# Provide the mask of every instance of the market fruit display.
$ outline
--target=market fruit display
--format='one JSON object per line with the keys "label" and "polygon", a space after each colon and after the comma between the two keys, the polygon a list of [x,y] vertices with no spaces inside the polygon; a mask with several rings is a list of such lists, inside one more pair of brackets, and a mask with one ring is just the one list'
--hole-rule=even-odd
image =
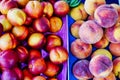
{"label": "market fruit display", "polygon": [[[67,64],[68,56],[67,41],[63,39],[65,36],[67,40],[67,34],[62,34],[67,32],[63,29],[67,27],[66,18],[66,16],[69,12],[70,8],[68,4],[64,1],[58,1],[54,0],[54,5],[52,1],[52,0],[47,1],[45,0],[1,0],[0,3],[0,80],[58,80],[60,79],[60,75],[63,76],[63,72],[66,72],[65,74],[67,75],[67,71],[68,70],[64,70],[65,67],[67,69]],[[66,75],[63,79],[64,79],[68,78],[67,77]]]}
{"label": "market fruit display", "polygon": [[[69,72],[70,78],[68,79],[81,80],[119,80],[120,78],[120,73],[119,75],[120,67],[119,63],[120,61],[119,55],[120,39],[120,28],[119,30],[120,25],[119,21],[120,7],[118,4],[114,3],[110,3],[105,0],[84,0],[76,6],[72,8],[71,9],[69,15],[70,16],[69,19],[70,20],[69,25],[70,31],[69,29],[70,36],[69,34],[70,42],[70,46],[69,65],[70,67]],[[86,64],[86,65],[81,61],[86,61],[87,64],[88,61],[88,65]],[[91,72],[91,78],[90,75],[89,75]],[[74,0],[69,0],[72,1]]]}

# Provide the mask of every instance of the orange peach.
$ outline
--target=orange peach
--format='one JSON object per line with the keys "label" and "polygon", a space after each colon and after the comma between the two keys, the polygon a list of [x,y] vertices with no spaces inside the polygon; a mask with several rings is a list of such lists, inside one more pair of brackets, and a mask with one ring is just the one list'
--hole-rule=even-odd
{"label": "orange peach", "polygon": [[94,77],[93,80],[116,80],[116,79],[115,75],[111,72],[107,77],[103,78],[98,78]]}
{"label": "orange peach", "polygon": [[89,20],[85,22],[84,22],[79,29],[79,33],[80,39],[84,42],[89,44],[93,44],[99,41],[99,39],[100,41],[103,35],[103,29],[93,20]]}
{"label": "orange peach", "polygon": [[116,77],[117,75],[120,80],[120,57],[118,57],[114,59],[113,62],[113,72],[115,75]]}
{"label": "orange peach", "polygon": [[73,69],[72,70],[73,74],[77,79],[82,80],[87,79],[91,79],[93,76],[90,71],[88,65],[89,67],[89,61],[87,60],[80,60],[78,61],[73,65]]}
{"label": "orange peach", "polygon": [[[68,59],[68,53],[66,49],[67,48],[65,48],[61,46],[57,46],[55,47],[50,50],[49,57],[52,62],[56,64],[61,64],[67,61]],[[64,56],[64,57],[63,58],[63,56]]]}
{"label": "orange peach", "polygon": [[59,80],[56,78],[49,78],[51,79],[47,79],[50,80]]}
{"label": "orange peach", "polygon": [[24,24],[26,20],[26,13],[22,10],[18,8],[13,8],[9,10],[7,14],[7,17],[11,24],[15,26],[19,26]]}
{"label": "orange peach", "polygon": [[57,65],[49,61],[47,62],[46,63],[47,67],[44,73],[46,76],[53,77],[58,74],[58,73],[60,70],[60,69],[59,65]]}
{"label": "orange peach", "polygon": [[49,18],[52,16],[54,11],[53,10],[53,5],[49,2],[42,2],[43,8],[44,6],[43,12],[43,16],[45,16]]}
{"label": "orange peach", "polygon": [[25,7],[25,5],[30,1],[28,0],[13,0],[16,1],[19,6],[21,7]]}
{"label": "orange peach", "polygon": [[45,80],[47,79],[43,76],[35,76],[35,78],[34,76],[32,80]]}
{"label": "orange peach", "polygon": [[3,27],[3,31],[8,31],[12,29],[12,25],[8,20],[6,16],[7,15],[0,15],[0,23],[1,23]]}
{"label": "orange peach", "polygon": [[33,76],[29,71],[30,70],[24,69],[23,72],[24,80],[32,80]]}
{"label": "orange peach", "polygon": [[106,1],[104,0],[85,0],[85,2],[84,6],[85,10],[89,15],[93,15],[97,7],[106,3]]}
{"label": "orange peach", "polygon": [[33,58],[35,59],[31,59],[28,64],[28,68],[31,73],[35,75],[37,75],[44,72],[45,71],[47,67],[44,59],[42,58]]}
{"label": "orange peach", "polygon": [[91,44],[87,44],[83,42],[79,39],[77,39],[71,43],[71,48],[70,48],[73,55],[79,59],[83,59],[86,58],[91,54],[92,50],[92,45]]}
{"label": "orange peach", "polygon": [[35,49],[31,49],[29,52],[29,60],[36,58],[41,58],[42,56],[40,51]]}
{"label": "orange peach", "polygon": [[33,48],[39,48],[43,47],[46,42],[46,38],[45,38],[44,34],[40,33],[33,33],[33,35],[32,33],[28,39],[28,45]]}
{"label": "orange peach", "polygon": [[106,4],[107,5],[102,5],[100,6],[95,10],[94,17],[95,20],[101,27],[106,28],[112,27],[117,21],[118,19],[118,13],[116,9],[110,5]]}
{"label": "orange peach", "polygon": [[107,56],[111,61],[112,59],[112,55],[108,50],[104,49],[96,49],[98,50],[94,51],[91,57],[93,57],[97,55],[103,55]]}
{"label": "orange peach", "polygon": [[110,43],[109,48],[110,52],[115,56],[120,56],[120,43]]}
{"label": "orange peach", "polygon": [[9,10],[13,8],[17,8],[18,7],[16,1],[12,0],[1,0],[0,5],[0,12],[3,14],[7,14]]}
{"label": "orange peach", "polygon": [[61,29],[63,24],[61,18],[53,16],[53,17],[50,18],[50,32],[57,32],[61,30],[59,29]]}
{"label": "orange peach", "polygon": [[20,40],[24,40],[28,35],[28,28],[25,26],[15,26],[12,28],[12,32],[17,39]]}
{"label": "orange peach", "polygon": [[15,36],[11,33],[7,33],[3,34],[0,38],[0,49],[3,50],[14,49],[15,48],[17,44]]}
{"label": "orange peach", "polygon": [[95,56],[90,60],[89,67],[90,72],[96,77],[99,78],[104,78],[108,76],[112,71],[113,67],[113,63],[112,62],[107,56],[103,55],[97,55]]}
{"label": "orange peach", "polygon": [[68,3],[62,0],[58,1],[55,2],[53,8],[54,6],[54,13],[58,16],[62,17],[68,14],[70,9]]}
{"label": "orange peach", "polygon": [[41,17],[36,19],[35,20],[33,23],[33,27],[36,31],[41,32],[45,32],[49,31],[50,25],[50,24],[49,20],[45,17]]}
{"label": "orange peach", "polygon": [[112,27],[106,29],[105,31],[105,35],[108,40],[109,41],[113,43],[119,43],[120,41],[120,35],[119,37],[120,31],[120,24],[119,23],[117,24]]}
{"label": "orange peach", "polygon": [[108,46],[109,42],[105,35],[103,35],[102,39],[94,44],[93,45],[94,47],[99,48],[104,48]]}
{"label": "orange peach", "polygon": [[56,46],[62,46],[62,38],[61,40],[60,36],[53,34],[52,34],[48,36],[47,39],[46,45],[46,49],[48,52],[53,48]]}
{"label": "orange peach", "polygon": [[70,12],[70,16],[75,20],[85,20],[87,17],[88,16],[84,8],[84,5],[82,3],[76,7],[72,8]]}
{"label": "orange peach", "polygon": [[71,26],[71,33],[75,38],[79,38],[79,29],[82,24],[84,21],[82,20],[78,20],[74,22]]}
{"label": "orange peach", "polygon": [[43,13],[43,8],[40,2],[35,0],[36,1],[30,1],[26,4],[25,9],[25,11],[30,17],[35,18],[41,17]]}

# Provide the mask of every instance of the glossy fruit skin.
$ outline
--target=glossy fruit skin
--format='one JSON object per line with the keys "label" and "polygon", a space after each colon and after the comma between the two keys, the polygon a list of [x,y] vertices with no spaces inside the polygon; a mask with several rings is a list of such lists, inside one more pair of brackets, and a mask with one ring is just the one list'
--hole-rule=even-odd
{"label": "glossy fruit skin", "polygon": [[[50,50],[49,57],[51,61],[52,62],[56,64],[61,64],[67,61],[68,57],[68,53],[66,49],[64,47],[60,46],[57,46],[55,47]],[[64,56],[64,57],[63,58],[63,56]]]}
{"label": "glossy fruit skin", "polygon": [[5,50],[14,49],[16,47],[17,43],[15,36],[11,33],[7,33],[3,34],[0,38],[0,48],[1,50]]}
{"label": "glossy fruit skin", "polygon": [[29,56],[28,49],[27,51],[26,47],[22,46],[18,46],[16,49],[17,55],[18,53],[19,61],[20,62],[25,62]]}
{"label": "glossy fruit skin", "polygon": [[46,46],[45,44],[46,49],[48,52],[53,48],[57,46],[62,46],[63,42],[62,44],[62,38],[61,40],[60,36],[52,34],[47,37]]}
{"label": "glossy fruit skin", "polygon": [[49,61],[47,63],[46,61],[47,68],[44,73],[46,76],[53,77],[58,74],[58,73],[60,69],[59,65],[57,65]]}
{"label": "glossy fruit skin", "polygon": [[17,53],[15,51],[11,50],[3,50],[5,51],[1,51],[0,54],[0,64],[2,68],[10,69],[14,67],[17,63],[19,59]]}
{"label": "glossy fruit skin", "polygon": [[50,25],[50,24],[49,20],[45,17],[41,17],[41,18],[36,19],[33,24],[33,28],[38,32],[42,32],[43,33],[49,31]]}
{"label": "glossy fruit skin", "polygon": [[70,9],[69,10],[69,6],[65,1],[59,0],[61,1],[56,1],[54,4],[54,11],[56,15],[61,17],[67,15],[65,14],[69,14],[68,13]]}
{"label": "glossy fruit skin", "polygon": [[37,75],[45,71],[46,67],[47,67],[44,59],[42,58],[37,58],[30,60],[28,64],[28,66],[29,70],[32,74]]}
{"label": "glossy fruit skin", "polygon": [[19,80],[18,76],[14,70],[13,70],[7,69],[9,70],[4,70],[1,77],[1,80]]}
{"label": "glossy fruit skin", "polygon": [[46,42],[46,38],[45,38],[44,34],[40,33],[36,32],[38,33],[34,33],[29,36],[28,41],[28,45],[31,47],[35,49],[39,49],[43,47],[44,46]]}

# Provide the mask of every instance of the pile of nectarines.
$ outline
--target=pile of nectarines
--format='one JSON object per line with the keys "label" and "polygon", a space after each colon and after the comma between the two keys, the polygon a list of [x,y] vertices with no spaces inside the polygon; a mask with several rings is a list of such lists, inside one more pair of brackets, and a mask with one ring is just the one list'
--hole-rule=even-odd
{"label": "pile of nectarines", "polygon": [[[71,44],[71,45],[70,49],[73,56],[78,59],[73,65],[72,70],[74,77],[76,77],[76,79],[83,80],[93,79],[94,80],[116,80],[116,76],[120,79],[120,56],[120,6],[117,4],[106,4],[106,1],[104,0],[85,0],[84,4],[82,3],[81,3],[76,7],[72,8],[70,12],[70,16],[76,21],[71,25],[71,30],[70,28],[71,34],[75,39]],[[112,57],[113,56],[115,57]]]}
{"label": "pile of nectarines", "polygon": [[[64,1],[51,0],[47,1],[31,0],[0,0],[0,76],[0,80],[57,80],[58,76],[62,70],[62,68],[63,64],[67,61],[68,57],[68,53],[67,49],[62,45],[66,43],[67,42],[64,42],[60,35],[56,33],[62,30],[63,24],[62,16],[63,17],[65,17],[68,13],[70,9],[69,10],[69,5]],[[47,56],[45,56],[42,52],[42,51],[46,52]]]}

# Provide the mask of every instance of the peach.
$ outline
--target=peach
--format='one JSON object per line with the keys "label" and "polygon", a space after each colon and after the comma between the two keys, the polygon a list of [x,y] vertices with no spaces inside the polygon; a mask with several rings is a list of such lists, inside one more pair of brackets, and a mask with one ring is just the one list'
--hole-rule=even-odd
{"label": "peach", "polygon": [[53,5],[49,2],[42,2],[43,8],[44,6],[43,12],[43,16],[45,16],[49,18],[52,16],[54,11],[53,10]]}
{"label": "peach", "polygon": [[12,33],[7,33],[3,34],[0,38],[0,49],[3,50],[14,49],[16,47],[17,43],[16,39]]}
{"label": "peach", "polygon": [[113,43],[119,43],[120,41],[120,35],[119,37],[120,31],[120,24],[119,23],[117,24],[112,27],[106,29],[105,31],[105,35],[108,40],[109,41]]}
{"label": "peach", "polygon": [[45,60],[42,58],[35,58],[31,60],[30,60],[28,64],[28,68],[31,73],[35,75],[37,75],[44,72],[45,71],[47,66],[46,65]]}
{"label": "peach", "polygon": [[19,26],[24,24],[26,20],[26,13],[22,10],[18,8],[13,8],[9,10],[7,14],[7,17],[11,24],[15,26]]}
{"label": "peach", "polygon": [[[54,47],[54,48],[50,50],[49,57],[52,62],[56,64],[61,64],[67,61],[68,59],[68,53],[66,49],[64,47],[60,46],[58,46]],[[64,56],[64,57],[63,58],[63,56]]]}
{"label": "peach", "polygon": [[11,69],[16,66],[17,63],[19,59],[18,60],[18,56],[16,52],[12,50],[2,50],[4,51],[0,52],[0,66],[5,69]]}
{"label": "peach", "polygon": [[82,3],[76,7],[72,8],[70,12],[70,16],[75,20],[85,20],[87,17],[88,16],[84,8],[84,5]]}
{"label": "peach", "polygon": [[100,6],[95,10],[94,17],[95,20],[101,27],[106,28],[112,27],[117,21],[118,17],[118,13],[116,9],[110,5],[106,4],[107,5],[102,5]]}
{"label": "peach", "polygon": [[106,3],[106,1],[104,0],[85,0],[84,6],[85,10],[89,15],[93,15],[97,7]]}
{"label": "peach", "polygon": [[12,25],[8,20],[6,16],[7,15],[0,15],[0,23],[1,23],[3,27],[3,31],[8,31],[12,29]]}
{"label": "peach", "polygon": [[21,69],[17,67],[16,66],[13,70],[15,71],[19,79],[19,80],[23,80],[23,74]]}
{"label": "peach", "polygon": [[46,76],[53,77],[58,74],[58,73],[60,70],[60,69],[59,65],[57,65],[49,61],[47,62],[46,63],[47,67],[44,73]]}
{"label": "peach", "polygon": [[91,57],[93,57],[97,55],[103,55],[107,56],[111,61],[112,59],[112,55],[108,50],[104,49],[96,49],[98,50],[94,51]]}
{"label": "peach", "polygon": [[25,5],[30,1],[28,0],[13,0],[16,1],[19,6],[21,7],[25,7]]}
{"label": "peach", "polygon": [[103,55],[97,55],[95,56],[90,60],[89,67],[90,72],[96,77],[99,78],[103,78],[108,76],[112,71],[113,67],[113,63],[112,62],[107,56]]}
{"label": "peach", "polygon": [[45,36],[41,33],[33,33],[33,35],[32,33],[28,39],[28,45],[33,48],[39,48],[43,47],[46,42],[46,40]]}
{"label": "peach", "polygon": [[98,78],[94,77],[93,80],[116,80],[116,79],[115,75],[111,72],[107,77],[103,78]]}
{"label": "peach", "polygon": [[52,34],[48,36],[47,39],[46,45],[46,49],[48,52],[53,48],[56,46],[62,46],[62,38],[61,40],[60,36],[53,34]]}
{"label": "peach", "polygon": [[36,58],[41,58],[42,56],[40,51],[35,49],[31,49],[29,52],[29,60]]}
{"label": "peach", "polygon": [[45,80],[47,79],[43,76],[35,76],[35,78],[34,76],[32,80]]}
{"label": "peach", "polygon": [[85,60],[80,60],[76,62],[73,66],[73,67],[72,71],[74,76],[78,79],[82,80],[87,79],[91,79],[93,76],[89,70],[88,65],[89,67],[89,61],[84,59]]}
{"label": "peach", "polygon": [[105,35],[103,35],[102,39],[94,44],[93,45],[94,47],[99,48],[104,48],[108,46],[109,42]]}
{"label": "peach", "polygon": [[18,7],[16,1],[12,0],[2,0],[0,3],[0,12],[3,14],[7,14],[9,10],[13,8],[17,8]]}
{"label": "peach", "polygon": [[80,39],[84,42],[89,44],[93,44],[97,42],[102,38],[103,34],[103,30],[96,22],[92,20],[87,20],[89,21],[84,22],[79,29],[79,33]]}
{"label": "peach", "polygon": [[29,55],[28,51],[25,47],[21,46],[18,46],[16,49],[17,55],[18,53],[19,61],[20,62],[25,62],[27,59]]}
{"label": "peach", "polygon": [[53,16],[55,17],[51,17],[50,20],[50,32],[54,32],[52,33],[57,32],[61,30],[63,24],[61,18],[57,17]]}
{"label": "peach", "polygon": [[120,43],[110,43],[109,48],[110,52],[115,56],[120,56]]}
{"label": "peach", "polygon": [[0,37],[2,35],[3,31],[3,27],[1,23],[0,24]]}
{"label": "peach", "polygon": [[39,17],[41,18],[37,18],[33,23],[33,27],[36,31],[41,32],[47,32],[48,31],[50,27],[50,23],[48,19],[45,17]]}
{"label": "peach", "polygon": [[25,12],[31,17],[34,18],[38,18],[42,16],[43,12],[43,8],[40,2],[38,1],[30,1],[26,4],[25,8]]}
{"label": "peach", "polygon": [[12,32],[17,39],[20,40],[24,40],[28,35],[28,28],[25,26],[15,26],[12,28]]}
{"label": "peach", "polygon": [[29,71],[30,70],[24,69],[23,72],[24,80],[32,80],[33,76]]}
{"label": "peach", "polygon": [[79,38],[79,29],[82,24],[84,21],[82,20],[78,20],[76,21],[71,25],[71,29],[69,30],[71,30],[71,34],[76,38]]}
{"label": "peach", "polygon": [[113,62],[113,72],[115,75],[116,77],[117,75],[120,80],[120,57],[118,57],[114,59]]}
{"label": "peach", "polygon": [[83,59],[86,58],[91,54],[92,50],[92,45],[91,44],[87,44],[83,42],[79,39],[77,39],[71,43],[71,48],[70,48],[73,55],[79,59]]}
{"label": "peach", "polygon": [[47,79],[50,80],[59,80],[56,78],[49,78],[51,79]]}
{"label": "peach", "polygon": [[112,3],[113,4],[109,4],[116,9],[118,13],[118,18],[117,22],[119,22],[120,24],[120,6],[118,4]]}
{"label": "peach", "polygon": [[13,70],[8,69],[8,70],[3,71],[1,78],[1,80],[14,80],[12,79],[16,80],[19,80],[19,78],[15,71]]}
{"label": "peach", "polygon": [[57,1],[55,2],[53,8],[54,6],[54,13],[58,16],[62,17],[68,14],[70,10],[68,3],[64,1],[60,0],[61,1]]}

